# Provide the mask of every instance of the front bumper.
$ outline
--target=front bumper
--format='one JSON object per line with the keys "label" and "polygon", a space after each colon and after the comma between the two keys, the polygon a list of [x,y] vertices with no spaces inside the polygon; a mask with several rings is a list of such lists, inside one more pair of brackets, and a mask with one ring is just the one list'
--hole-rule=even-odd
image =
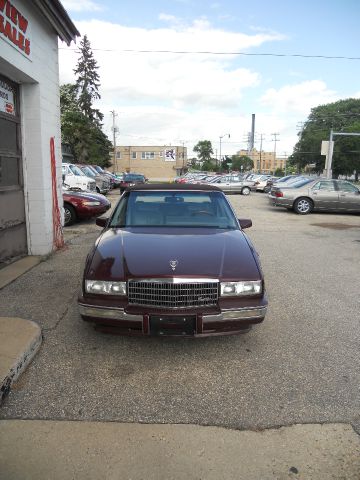
{"label": "front bumper", "polygon": [[269,199],[269,203],[274,206],[279,206],[287,208],[291,208],[293,205],[293,200],[282,197],[277,197],[273,195],[269,194],[268,199]]}
{"label": "front bumper", "polygon": [[[261,323],[265,318],[267,307],[267,303],[265,300],[260,306],[235,309],[224,309],[217,313],[174,312],[170,313],[161,313],[157,312],[154,316],[152,313],[140,314],[126,312],[124,308],[117,308],[100,306],[96,306],[79,302],[79,310],[80,314],[85,321],[94,322],[102,331],[109,331],[126,335],[133,335],[148,336],[154,334],[151,330],[151,319],[154,317],[164,317],[164,329],[161,335],[165,336],[177,334],[183,336],[202,336],[223,335],[241,333],[248,330],[253,324]],[[173,320],[178,320],[180,325],[182,321],[186,321],[190,317],[194,324],[194,332],[190,335],[185,332],[180,332],[181,328],[174,330]],[[172,325],[170,329],[166,327],[166,320]]]}

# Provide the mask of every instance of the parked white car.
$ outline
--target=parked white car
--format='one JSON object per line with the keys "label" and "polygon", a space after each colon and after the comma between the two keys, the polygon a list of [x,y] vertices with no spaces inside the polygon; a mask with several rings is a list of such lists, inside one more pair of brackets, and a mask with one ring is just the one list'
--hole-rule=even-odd
{"label": "parked white car", "polygon": [[96,191],[96,183],[94,179],[89,177],[85,175],[77,165],[68,163],[62,163],[62,169],[63,183],[69,187],[74,189],[78,189],[82,191]]}
{"label": "parked white car", "polygon": [[272,176],[270,175],[260,175],[259,177],[253,178],[253,179],[255,183],[253,188],[257,191],[261,191],[264,192],[267,184],[267,180]]}

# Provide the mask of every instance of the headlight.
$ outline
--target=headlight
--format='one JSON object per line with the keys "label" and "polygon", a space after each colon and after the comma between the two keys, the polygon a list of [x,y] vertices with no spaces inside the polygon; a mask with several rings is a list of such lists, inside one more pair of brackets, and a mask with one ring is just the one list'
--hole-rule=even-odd
{"label": "headlight", "polygon": [[262,290],[262,280],[258,281],[253,281],[231,282],[221,282],[220,286],[221,290],[221,296],[241,296],[261,294]]}
{"label": "headlight", "polygon": [[122,296],[126,295],[126,282],[111,282],[107,281],[89,280],[85,280],[85,289],[87,293],[99,294],[112,295],[122,295]]}
{"label": "headlight", "polygon": [[87,206],[99,206],[100,204],[100,202],[96,201],[84,201],[83,204]]}

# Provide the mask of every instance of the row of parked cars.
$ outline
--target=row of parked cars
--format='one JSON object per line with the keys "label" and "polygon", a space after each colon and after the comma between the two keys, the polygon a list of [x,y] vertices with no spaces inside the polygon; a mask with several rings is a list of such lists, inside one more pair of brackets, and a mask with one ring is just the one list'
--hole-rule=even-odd
{"label": "row of parked cars", "polygon": [[251,191],[264,191],[266,183],[270,176],[271,175],[251,174],[242,175],[238,173],[220,174],[211,174],[197,173],[195,174],[187,174],[181,177],[177,177],[175,180],[176,183],[201,184],[209,184],[217,186],[226,193],[239,193],[243,195],[249,195]]}
{"label": "row of parked cars", "polygon": [[102,215],[112,206],[105,196],[112,188],[119,188],[121,194],[128,187],[137,184],[147,183],[148,179],[144,175],[135,173],[117,174],[111,173],[96,165],[91,165],[64,163],[62,165],[63,187],[64,225],[68,226],[79,220]]}
{"label": "row of parked cars", "polygon": [[107,194],[110,189],[119,187],[121,179],[120,177],[110,172],[105,171],[102,167],[95,165],[74,164],[68,163],[62,163],[62,171],[63,183],[70,188],[83,191],[95,191],[98,193]]}
{"label": "row of parked cars", "polygon": [[95,165],[91,165],[64,163],[62,165],[63,191],[64,225],[68,226],[79,220],[101,215],[107,211],[112,205],[105,196],[112,188],[118,187],[121,180],[111,173],[106,171],[99,166]]}
{"label": "row of parked cars", "polygon": [[183,175],[174,180],[178,183],[201,184],[212,184],[220,188],[226,193],[239,193],[245,195],[249,195],[251,191],[261,191],[269,194],[269,201],[271,205],[283,207],[302,215],[317,211],[337,211],[360,212],[360,188],[349,181],[322,178],[303,175],[288,175],[280,178],[269,175],[255,174],[241,175],[237,174],[219,175],[199,173]]}

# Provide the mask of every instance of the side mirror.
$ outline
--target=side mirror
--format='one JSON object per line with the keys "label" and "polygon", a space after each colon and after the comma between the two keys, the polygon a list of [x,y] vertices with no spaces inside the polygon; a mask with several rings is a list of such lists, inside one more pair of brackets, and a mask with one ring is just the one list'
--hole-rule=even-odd
{"label": "side mirror", "polygon": [[252,225],[252,220],[250,219],[238,219],[239,222],[242,229],[250,228]]}
{"label": "side mirror", "polygon": [[104,228],[107,224],[109,218],[107,217],[97,217],[96,220],[96,225]]}

